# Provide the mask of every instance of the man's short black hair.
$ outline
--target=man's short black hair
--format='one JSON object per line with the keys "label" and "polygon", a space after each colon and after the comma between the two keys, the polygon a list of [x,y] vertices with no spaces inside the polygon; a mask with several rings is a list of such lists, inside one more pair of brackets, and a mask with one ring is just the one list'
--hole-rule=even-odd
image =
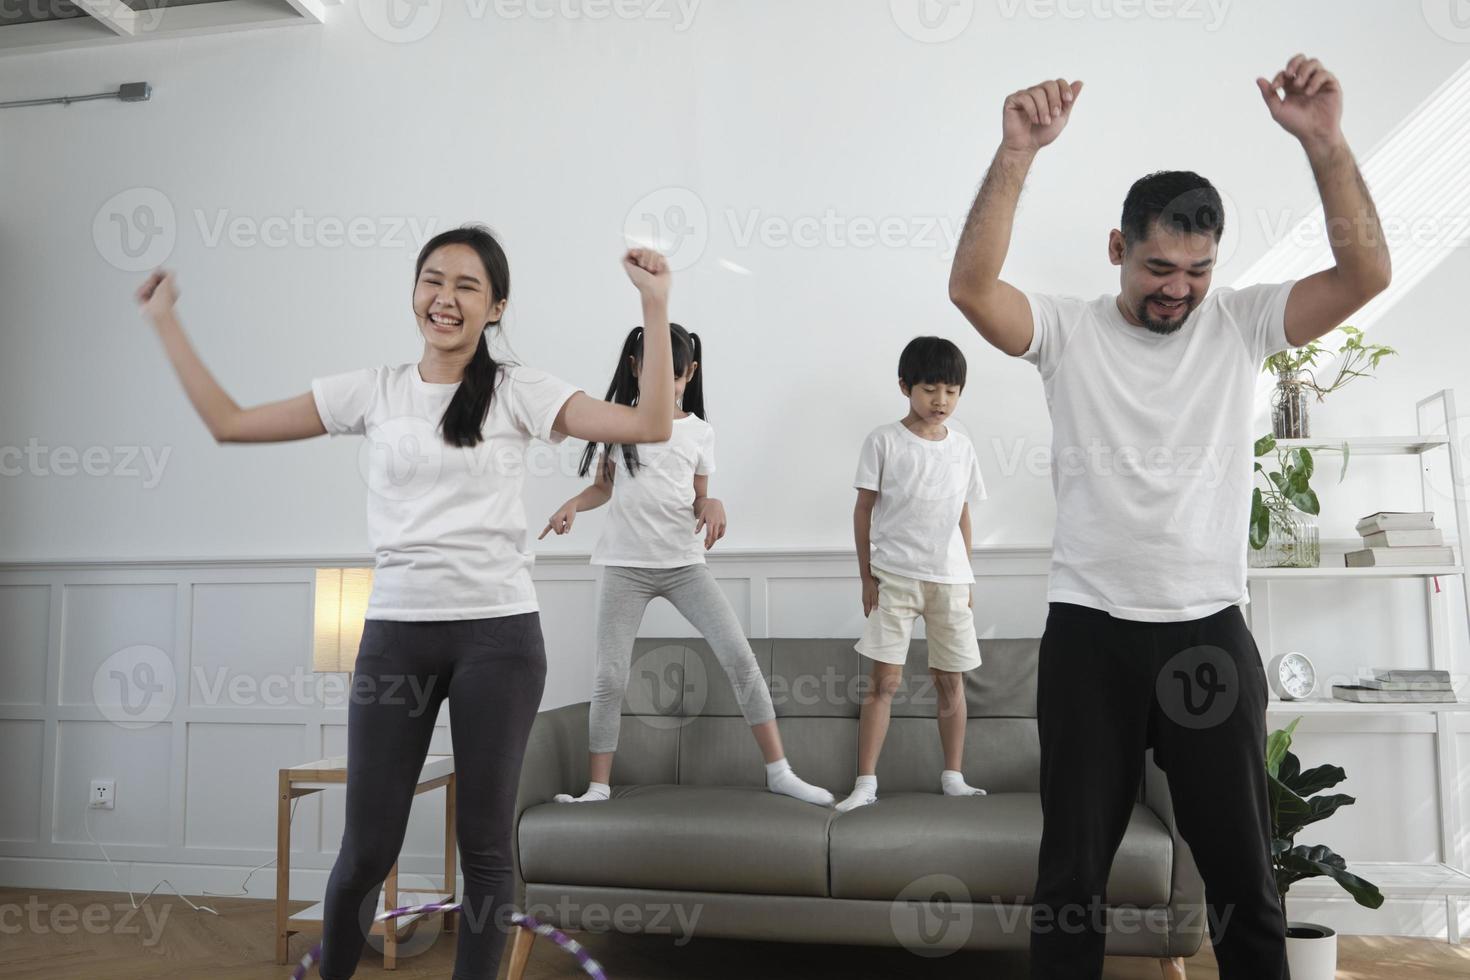
{"label": "man's short black hair", "polygon": [[900,380],[908,387],[925,383],[952,384],[963,388],[966,378],[966,361],[958,346],[946,339],[935,336],[921,336],[915,338],[907,344],[900,356],[898,372]]}
{"label": "man's short black hair", "polygon": [[1142,177],[1133,184],[1126,196],[1122,211],[1121,226],[1126,246],[1130,247],[1147,238],[1154,223],[1158,221],[1166,230],[1196,234],[1211,234],[1218,243],[1224,227],[1224,209],[1219,193],[1207,179],[1191,171],[1158,171]]}

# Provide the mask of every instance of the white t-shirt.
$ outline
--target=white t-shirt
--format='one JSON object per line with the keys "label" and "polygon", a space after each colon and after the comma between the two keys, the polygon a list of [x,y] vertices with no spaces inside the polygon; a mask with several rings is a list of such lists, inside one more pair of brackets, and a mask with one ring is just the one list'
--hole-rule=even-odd
{"label": "white t-shirt", "polygon": [[1111,294],[1089,301],[1027,292],[1035,322],[1032,343],[1021,356],[1039,368],[1052,420],[1052,476],[1057,512],[1047,599],[1093,607],[1123,619],[1160,622],[1192,620],[1247,601],[1246,548],[1252,483],[1254,395],[1264,357],[1290,347],[1285,335],[1284,310],[1293,282],[1211,290],[1178,331],[1164,336],[1126,322]]}
{"label": "white t-shirt", "polygon": [[712,425],[692,414],[674,421],[670,440],[637,446],[639,465],[634,476],[628,472],[621,446],[614,449],[615,472],[609,515],[589,561],[593,564],[646,568],[673,568],[704,562],[703,533],[695,530],[693,477],[714,473],[714,434]]}
{"label": "white t-shirt", "polygon": [[550,429],[561,407],[579,388],[534,368],[502,365],[492,403],[482,428],[484,440],[474,448],[449,446],[437,427],[459,383],[425,383],[416,363],[357,370],[311,381],[319,416],[330,435],[365,434],[358,467],[367,486],[367,528],[377,562],[366,618],[392,620],[454,620],[498,617],[538,610],[531,574],[533,562],[522,501],[526,450],[533,437],[557,444],[566,437]]}
{"label": "white t-shirt", "polygon": [[853,486],[878,492],[870,527],[870,566],[926,582],[962,584],[976,580],[958,523],[965,503],[975,504],[988,497],[971,439],[948,426],[944,440],[928,440],[914,434],[900,421],[878,427],[864,439]]}

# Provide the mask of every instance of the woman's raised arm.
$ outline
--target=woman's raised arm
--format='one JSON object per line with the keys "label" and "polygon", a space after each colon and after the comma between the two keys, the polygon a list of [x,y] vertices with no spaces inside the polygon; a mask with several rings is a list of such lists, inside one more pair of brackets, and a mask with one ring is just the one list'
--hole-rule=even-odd
{"label": "woman's raised arm", "polygon": [[644,346],[639,375],[639,397],[637,406],[626,406],[594,398],[582,392],[575,393],[562,407],[553,424],[554,430],[585,441],[618,444],[661,442],[671,438],[674,409],[674,383],[668,310],[671,273],[663,256],[649,249],[630,249],[623,259],[624,270],[639,292],[643,308]]}
{"label": "woman's raised arm", "polygon": [[178,294],[172,273],[158,269],[145,281],[135,294],[140,311],[154,326],[189,399],[216,442],[276,442],[297,440],[326,434],[326,430],[310,391],[291,398],[243,410],[219,384],[203,363],[184,332],[174,310]]}

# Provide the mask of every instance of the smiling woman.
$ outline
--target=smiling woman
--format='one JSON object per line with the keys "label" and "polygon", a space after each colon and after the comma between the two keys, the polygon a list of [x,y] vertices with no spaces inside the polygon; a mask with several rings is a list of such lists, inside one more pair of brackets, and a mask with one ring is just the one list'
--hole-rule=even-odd
{"label": "smiling woman", "polygon": [[[672,428],[674,390],[667,302],[671,274],[661,254],[636,248],[623,257],[623,268],[640,296],[646,330],[639,404],[620,405],[591,398],[571,384],[536,368],[494,361],[485,332],[499,326],[509,298],[509,263],[490,230],[472,225],[445,231],[426,242],[417,259],[411,305],[424,343],[419,362],[362,369],[313,379],[310,393],[246,410],[236,404],[206,369],[185,336],[174,309],[178,294],[171,273],[156,270],[136,293],[142,312],[152,321],[193,404],[217,441],[265,442],[349,434],[366,436],[367,524],[376,563],[349,707],[345,829],[325,894],[321,977],[350,978],[359,961],[379,891],[403,840],[413,793],[442,704],[449,702],[458,782],[457,833],[465,884],[455,976],[494,977],[502,955],[513,895],[510,843],[514,797],[526,742],[544,690],[546,660],[523,507],[524,455],[533,439],[557,443],[568,437],[633,444],[666,440]],[[412,699],[399,694],[403,676],[415,677]]]}

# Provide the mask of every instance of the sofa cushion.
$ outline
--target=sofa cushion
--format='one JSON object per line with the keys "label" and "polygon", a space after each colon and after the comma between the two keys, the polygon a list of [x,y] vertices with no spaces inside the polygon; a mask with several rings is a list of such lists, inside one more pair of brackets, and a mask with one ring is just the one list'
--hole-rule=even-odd
{"label": "sofa cushion", "polygon": [[[890,793],[880,789],[880,802],[835,816],[830,831],[831,895],[836,898],[890,900],[927,875],[942,873],[959,881],[974,902],[1030,903],[1036,879],[1042,820],[1039,795],[1027,793],[1005,793],[963,798],[945,797],[938,793]],[[1155,905],[1169,902],[1172,862],[1172,836],[1151,810],[1136,804],[1108,881],[1107,898],[1111,904]]]}
{"label": "sofa cushion", "polygon": [[835,811],[752,787],[646,785],[613,787],[610,801],[582,804],[545,803],[526,809],[519,822],[517,842],[523,878],[526,882],[780,895],[827,896],[827,827]]}

